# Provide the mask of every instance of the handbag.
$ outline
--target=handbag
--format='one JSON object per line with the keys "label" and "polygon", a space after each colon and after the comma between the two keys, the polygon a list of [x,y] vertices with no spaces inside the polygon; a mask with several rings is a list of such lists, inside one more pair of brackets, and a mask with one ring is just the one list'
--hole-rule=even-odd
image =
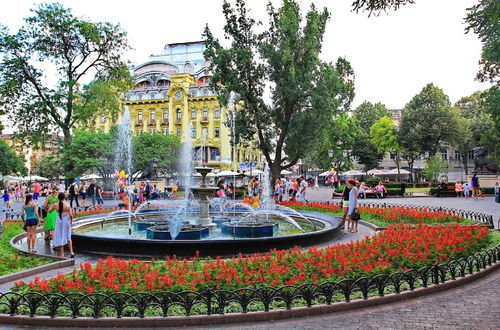
{"label": "handbag", "polygon": [[351,216],[351,218],[353,221],[357,221],[360,220],[360,214],[357,209],[358,208],[355,208]]}

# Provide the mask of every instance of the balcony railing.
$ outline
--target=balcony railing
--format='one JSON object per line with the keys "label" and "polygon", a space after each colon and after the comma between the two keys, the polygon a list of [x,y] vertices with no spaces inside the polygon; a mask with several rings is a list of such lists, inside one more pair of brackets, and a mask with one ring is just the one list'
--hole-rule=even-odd
{"label": "balcony railing", "polygon": [[137,120],[135,124],[135,126],[142,126],[143,125],[143,121],[141,120]]}
{"label": "balcony railing", "polygon": [[149,121],[149,125],[151,126],[155,126],[156,124],[156,120],[153,119]]}
{"label": "balcony railing", "polygon": [[168,125],[168,119],[163,119],[162,122],[163,125]]}

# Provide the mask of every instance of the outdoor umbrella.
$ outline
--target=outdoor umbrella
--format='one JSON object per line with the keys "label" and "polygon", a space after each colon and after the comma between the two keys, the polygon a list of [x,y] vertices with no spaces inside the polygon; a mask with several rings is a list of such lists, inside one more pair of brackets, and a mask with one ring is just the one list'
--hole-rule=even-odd
{"label": "outdoor umbrella", "polygon": [[357,170],[352,170],[344,172],[343,171],[342,175],[349,176],[360,176],[364,175],[364,172]]}
{"label": "outdoor umbrella", "polygon": [[99,175],[95,174],[89,174],[91,175],[86,175],[81,177],[80,179],[83,180],[100,179],[103,178]]}
{"label": "outdoor umbrella", "polygon": [[288,175],[292,174],[292,172],[287,170],[283,170],[279,173],[282,175]]}
{"label": "outdoor umbrella", "polygon": [[[387,170],[387,174],[396,174],[398,173],[397,169],[392,169],[388,171]],[[410,172],[404,169],[400,169],[400,174],[410,174]]]}
{"label": "outdoor umbrella", "polygon": [[387,171],[385,170],[376,169],[372,169],[372,170],[367,171],[367,174],[374,175],[382,175],[387,174]]}
{"label": "outdoor umbrella", "polygon": [[33,176],[27,177],[22,178],[26,181],[30,181],[28,180],[35,181],[49,181],[49,179],[41,176],[35,175],[31,175]]}
{"label": "outdoor umbrella", "polygon": [[326,171],[318,175],[321,177],[326,176],[324,177],[329,176],[330,176],[332,172],[328,171]]}
{"label": "outdoor umbrella", "polygon": [[256,176],[264,173],[262,172],[264,171],[258,170],[260,169],[256,169],[251,171],[247,171],[245,174],[247,176]]}
{"label": "outdoor umbrella", "polygon": [[225,171],[222,171],[218,173],[216,173],[216,176],[220,177],[229,176],[237,176],[241,174],[239,173],[228,170],[223,170]]}
{"label": "outdoor umbrella", "polygon": [[18,182],[25,181],[24,178],[15,176],[7,175],[5,177],[4,175],[2,181],[13,182]]}

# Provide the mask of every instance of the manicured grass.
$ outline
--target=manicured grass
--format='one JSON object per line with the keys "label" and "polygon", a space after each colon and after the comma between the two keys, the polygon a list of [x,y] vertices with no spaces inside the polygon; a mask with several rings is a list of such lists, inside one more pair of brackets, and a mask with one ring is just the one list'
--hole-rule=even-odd
{"label": "manicured grass", "polygon": [[430,190],[429,186],[424,188],[407,188],[406,187],[405,192],[409,192],[413,193],[417,192],[418,193],[424,193],[429,194]]}
{"label": "manicured grass", "polygon": [[33,256],[24,255],[10,245],[9,242],[13,237],[23,232],[22,222],[18,221],[5,221],[3,225],[3,233],[2,238],[0,241],[0,276],[9,274],[39,266],[50,263],[50,259]]}

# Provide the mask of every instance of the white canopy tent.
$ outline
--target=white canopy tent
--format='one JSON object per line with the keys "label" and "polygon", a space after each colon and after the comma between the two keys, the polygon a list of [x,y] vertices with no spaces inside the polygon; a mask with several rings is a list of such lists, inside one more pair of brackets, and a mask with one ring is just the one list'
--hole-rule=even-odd
{"label": "white canopy tent", "polygon": [[357,170],[351,170],[349,171],[343,172],[342,175],[349,176],[360,176],[365,175],[365,173],[361,171]]}
{"label": "white canopy tent", "polygon": [[0,179],[2,180],[10,183],[19,182],[28,181],[21,177],[14,176],[8,175],[4,176]]}
{"label": "white canopy tent", "polygon": [[263,171],[258,169],[254,169],[256,170],[248,171],[244,174],[247,176],[256,176],[264,173],[263,172]]}
{"label": "white canopy tent", "polygon": [[91,175],[87,175],[80,177],[80,180],[87,180],[95,179],[99,179],[103,178],[99,175],[95,174],[89,174]]}
{"label": "white canopy tent", "polygon": [[324,172],[319,174],[318,176],[322,177],[326,177],[331,175],[334,174],[330,171],[326,171]]}
{"label": "white canopy tent", "polygon": [[288,175],[292,174],[292,172],[287,170],[283,170],[279,173],[282,175]]}
{"label": "white canopy tent", "polygon": [[219,172],[215,174],[218,177],[233,176],[237,176],[241,174],[233,171],[228,170],[224,170],[224,171]]}

